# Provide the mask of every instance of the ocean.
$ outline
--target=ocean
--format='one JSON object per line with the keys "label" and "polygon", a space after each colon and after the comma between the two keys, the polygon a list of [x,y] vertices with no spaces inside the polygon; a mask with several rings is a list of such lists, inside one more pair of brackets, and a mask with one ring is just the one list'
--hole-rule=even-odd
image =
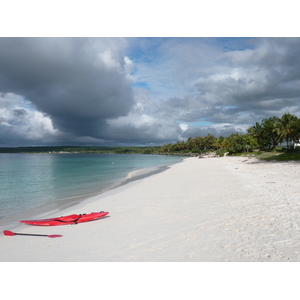
{"label": "ocean", "polygon": [[182,158],[175,156],[147,155],[137,154],[0,154],[0,224],[7,219],[28,214],[33,215],[42,212],[54,210],[66,206],[75,204],[96,194],[99,194],[105,190],[114,187],[132,176],[137,170],[146,169],[150,171],[161,169],[166,166],[180,161]]}

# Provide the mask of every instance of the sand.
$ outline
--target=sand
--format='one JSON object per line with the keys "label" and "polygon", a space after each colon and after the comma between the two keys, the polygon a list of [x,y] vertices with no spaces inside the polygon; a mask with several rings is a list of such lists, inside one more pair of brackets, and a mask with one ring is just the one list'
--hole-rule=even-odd
{"label": "sand", "polygon": [[0,261],[5,262],[279,262],[300,261],[300,241],[299,237],[300,221],[299,186],[300,164],[296,162],[281,163],[277,162],[263,162],[253,158],[238,157],[202,158],[189,157],[160,173],[136,180],[91,198],[77,205],[61,211],[49,213],[43,217],[54,217],[76,213],[89,213],[95,211],[109,211],[109,217],[86,223],[53,227],[42,227],[14,224],[13,232],[44,234],[63,234],[61,238],[18,236],[8,237],[0,234]]}

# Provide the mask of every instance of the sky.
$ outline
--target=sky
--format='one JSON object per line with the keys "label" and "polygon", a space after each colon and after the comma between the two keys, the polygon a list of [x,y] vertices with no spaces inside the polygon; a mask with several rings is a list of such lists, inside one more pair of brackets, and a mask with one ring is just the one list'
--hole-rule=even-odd
{"label": "sky", "polygon": [[237,133],[244,134],[249,127],[262,120],[274,116],[280,117],[285,113],[292,113],[300,118],[300,37],[232,37],[214,35],[199,37],[188,36],[180,37],[174,34],[160,36],[154,32],[153,36],[133,35],[93,37],[78,37],[81,31],[76,31],[77,35],[68,37],[39,35],[30,37],[12,34],[0,36],[0,147],[53,145],[146,146],[158,146],[197,136],[205,136],[210,133],[216,137]]}
{"label": "sky", "polygon": [[158,37],[102,38],[2,37],[0,43],[0,146],[51,145],[162,145],[197,136],[213,135],[217,137],[238,133],[243,134],[251,126],[265,118],[291,113],[300,117],[300,38],[202,38],[178,37],[162,38]]}

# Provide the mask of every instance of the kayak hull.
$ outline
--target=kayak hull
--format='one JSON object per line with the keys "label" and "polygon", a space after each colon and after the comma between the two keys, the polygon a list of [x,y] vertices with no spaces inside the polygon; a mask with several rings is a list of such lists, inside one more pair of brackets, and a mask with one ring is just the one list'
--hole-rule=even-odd
{"label": "kayak hull", "polygon": [[93,212],[89,214],[80,214],[78,215],[76,214],[54,218],[35,220],[22,220],[18,222],[23,223],[30,225],[41,226],[53,226],[68,225],[81,223],[96,220],[105,216],[110,212],[106,212],[100,211],[102,212]]}

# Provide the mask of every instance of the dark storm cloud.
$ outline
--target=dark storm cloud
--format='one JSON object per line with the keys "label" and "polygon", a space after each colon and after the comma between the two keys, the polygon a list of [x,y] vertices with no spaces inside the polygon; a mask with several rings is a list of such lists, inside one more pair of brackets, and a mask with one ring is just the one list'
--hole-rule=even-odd
{"label": "dark storm cloud", "polygon": [[125,123],[121,126],[117,124],[111,124],[111,126],[106,127],[106,138],[108,139],[112,138],[116,141],[124,143],[141,144],[163,144],[167,143],[172,140],[176,139],[182,132],[180,128],[177,123],[172,120],[168,119],[165,120],[161,119],[158,120],[153,118],[153,120],[149,121],[135,123],[133,122],[129,122]]}
{"label": "dark storm cloud", "polygon": [[50,117],[54,127],[64,132],[70,132],[80,135],[87,135],[95,137],[101,137],[101,130],[108,119],[126,115],[134,103],[129,76],[130,66],[120,51],[126,46],[126,42],[121,39],[60,38],[0,38],[0,92],[5,93],[12,92],[22,96],[32,102],[37,109]]}

